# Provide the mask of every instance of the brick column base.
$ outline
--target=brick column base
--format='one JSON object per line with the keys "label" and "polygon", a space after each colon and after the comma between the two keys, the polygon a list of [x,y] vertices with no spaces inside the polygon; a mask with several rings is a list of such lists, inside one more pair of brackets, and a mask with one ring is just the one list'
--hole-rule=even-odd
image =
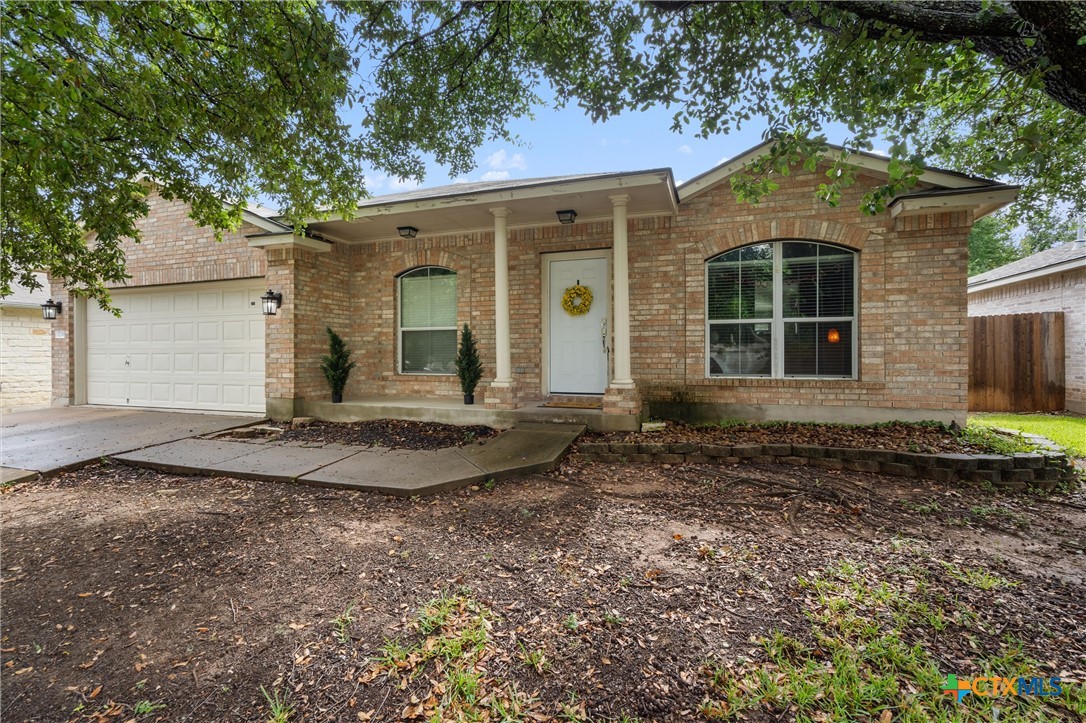
{"label": "brick column base", "polygon": [[515,384],[508,387],[497,387],[490,385],[487,386],[484,397],[484,404],[487,409],[515,409],[519,402],[516,392]]}
{"label": "brick column base", "polygon": [[609,386],[605,391],[603,399],[603,414],[618,415],[641,415],[643,402],[640,394],[636,387],[619,387]]}

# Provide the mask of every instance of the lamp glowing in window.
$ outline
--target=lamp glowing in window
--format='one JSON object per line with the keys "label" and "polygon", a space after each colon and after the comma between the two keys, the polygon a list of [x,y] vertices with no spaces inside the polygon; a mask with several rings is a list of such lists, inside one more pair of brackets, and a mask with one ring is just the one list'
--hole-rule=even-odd
{"label": "lamp glowing in window", "polygon": [[835,328],[829,328],[827,335],[827,341],[831,344],[835,344],[839,343],[841,339],[839,330]]}

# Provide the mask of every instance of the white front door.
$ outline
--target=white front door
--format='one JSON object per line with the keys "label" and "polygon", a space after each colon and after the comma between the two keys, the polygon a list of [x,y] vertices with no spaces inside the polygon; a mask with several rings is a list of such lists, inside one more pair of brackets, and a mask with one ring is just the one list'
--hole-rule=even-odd
{"label": "white front door", "polygon": [[[603,394],[608,384],[609,308],[610,289],[607,257],[560,259],[548,260],[549,294],[549,392],[553,394]],[[571,315],[562,306],[564,291],[578,284],[588,288],[593,298],[587,314]]]}

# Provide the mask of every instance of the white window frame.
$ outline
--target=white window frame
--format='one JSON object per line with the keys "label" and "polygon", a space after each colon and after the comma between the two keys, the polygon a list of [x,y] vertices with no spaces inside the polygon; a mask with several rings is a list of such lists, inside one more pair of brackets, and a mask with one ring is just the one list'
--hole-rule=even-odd
{"label": "white window frame", "polygon": [[[762,241],[727,250],[708,259],[703,264],[704,312],[704,374],[706,379],[765,379],[858,380],[858,353],[859,345],[858,330],[859,308],[859,252],[848,248],[806,239],[780,239],[771,241]],[[853,315],[849,317],[783,317],[784,284],[783,279],[783,247],[784,243],[806,243],[841,249],[853,255]],[[709,263],[725,254],[750,246],[771,245],[773,253],[773,315],[771,319],[710,320],[709,315]],[[784,375],[784,332],[786,323],[836,323],[849,325],[851,344],[851,364],[852,374],[848,376],[824,375]],[[771,326],[771,374],[730,374],[712,375],[710,371],[710,351],[711,325],[724,323],[745,324],[763,324],[768,322]]]}
{"label": "white window frame", "polygon": [[396,276],[396,302],[397,350],[397,374],[409,376],[435,376],[439,377],[450,376],[456,376],[455,370],[451,372],[421,371],[405,371],[403,367],[403,352],[404,346],[403,335],[405,331],[445,331],[452,330],[457,336],[457,344],[459,340],[459,324],[449,327],[414,327],[405,330],[402,323],[403,289],[402,285],[403,279],[416,272],[426,269],[436,268],[451,272],[453,276],[457,278],[457,303],[459,291],[458,273],[450,268],[433,264],[408,269]]}

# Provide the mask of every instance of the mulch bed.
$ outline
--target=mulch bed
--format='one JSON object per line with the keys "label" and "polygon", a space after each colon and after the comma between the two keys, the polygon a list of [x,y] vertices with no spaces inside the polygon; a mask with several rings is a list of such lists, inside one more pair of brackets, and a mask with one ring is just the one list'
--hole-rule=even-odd
{"label": "mulch bed", "polygon": [[375,446],[393,449],[430,450],[463,446],[495,436],[499,431],[482,425],[464,426],[405,420],[378,420],[352,423],[313,422],[307,425],[294,427],[289,423],[276,425],[284,430],[278,440],[318,443],[334,443],[357,446]]}
{"label": "mulch bed", "polygon": [[700,426],[668,421],[666,429],[652,432],[585,433],[579,441],[594,442],[600,441],[615,442],[671,443],[686,442],[727,445],[766,444],[797,444],[926,453],[979,453],[988,451],[963,441],[948,428],[941,425],[902,423],[898,422],[868,426],[791,423],[744,424],[729,426]]}

